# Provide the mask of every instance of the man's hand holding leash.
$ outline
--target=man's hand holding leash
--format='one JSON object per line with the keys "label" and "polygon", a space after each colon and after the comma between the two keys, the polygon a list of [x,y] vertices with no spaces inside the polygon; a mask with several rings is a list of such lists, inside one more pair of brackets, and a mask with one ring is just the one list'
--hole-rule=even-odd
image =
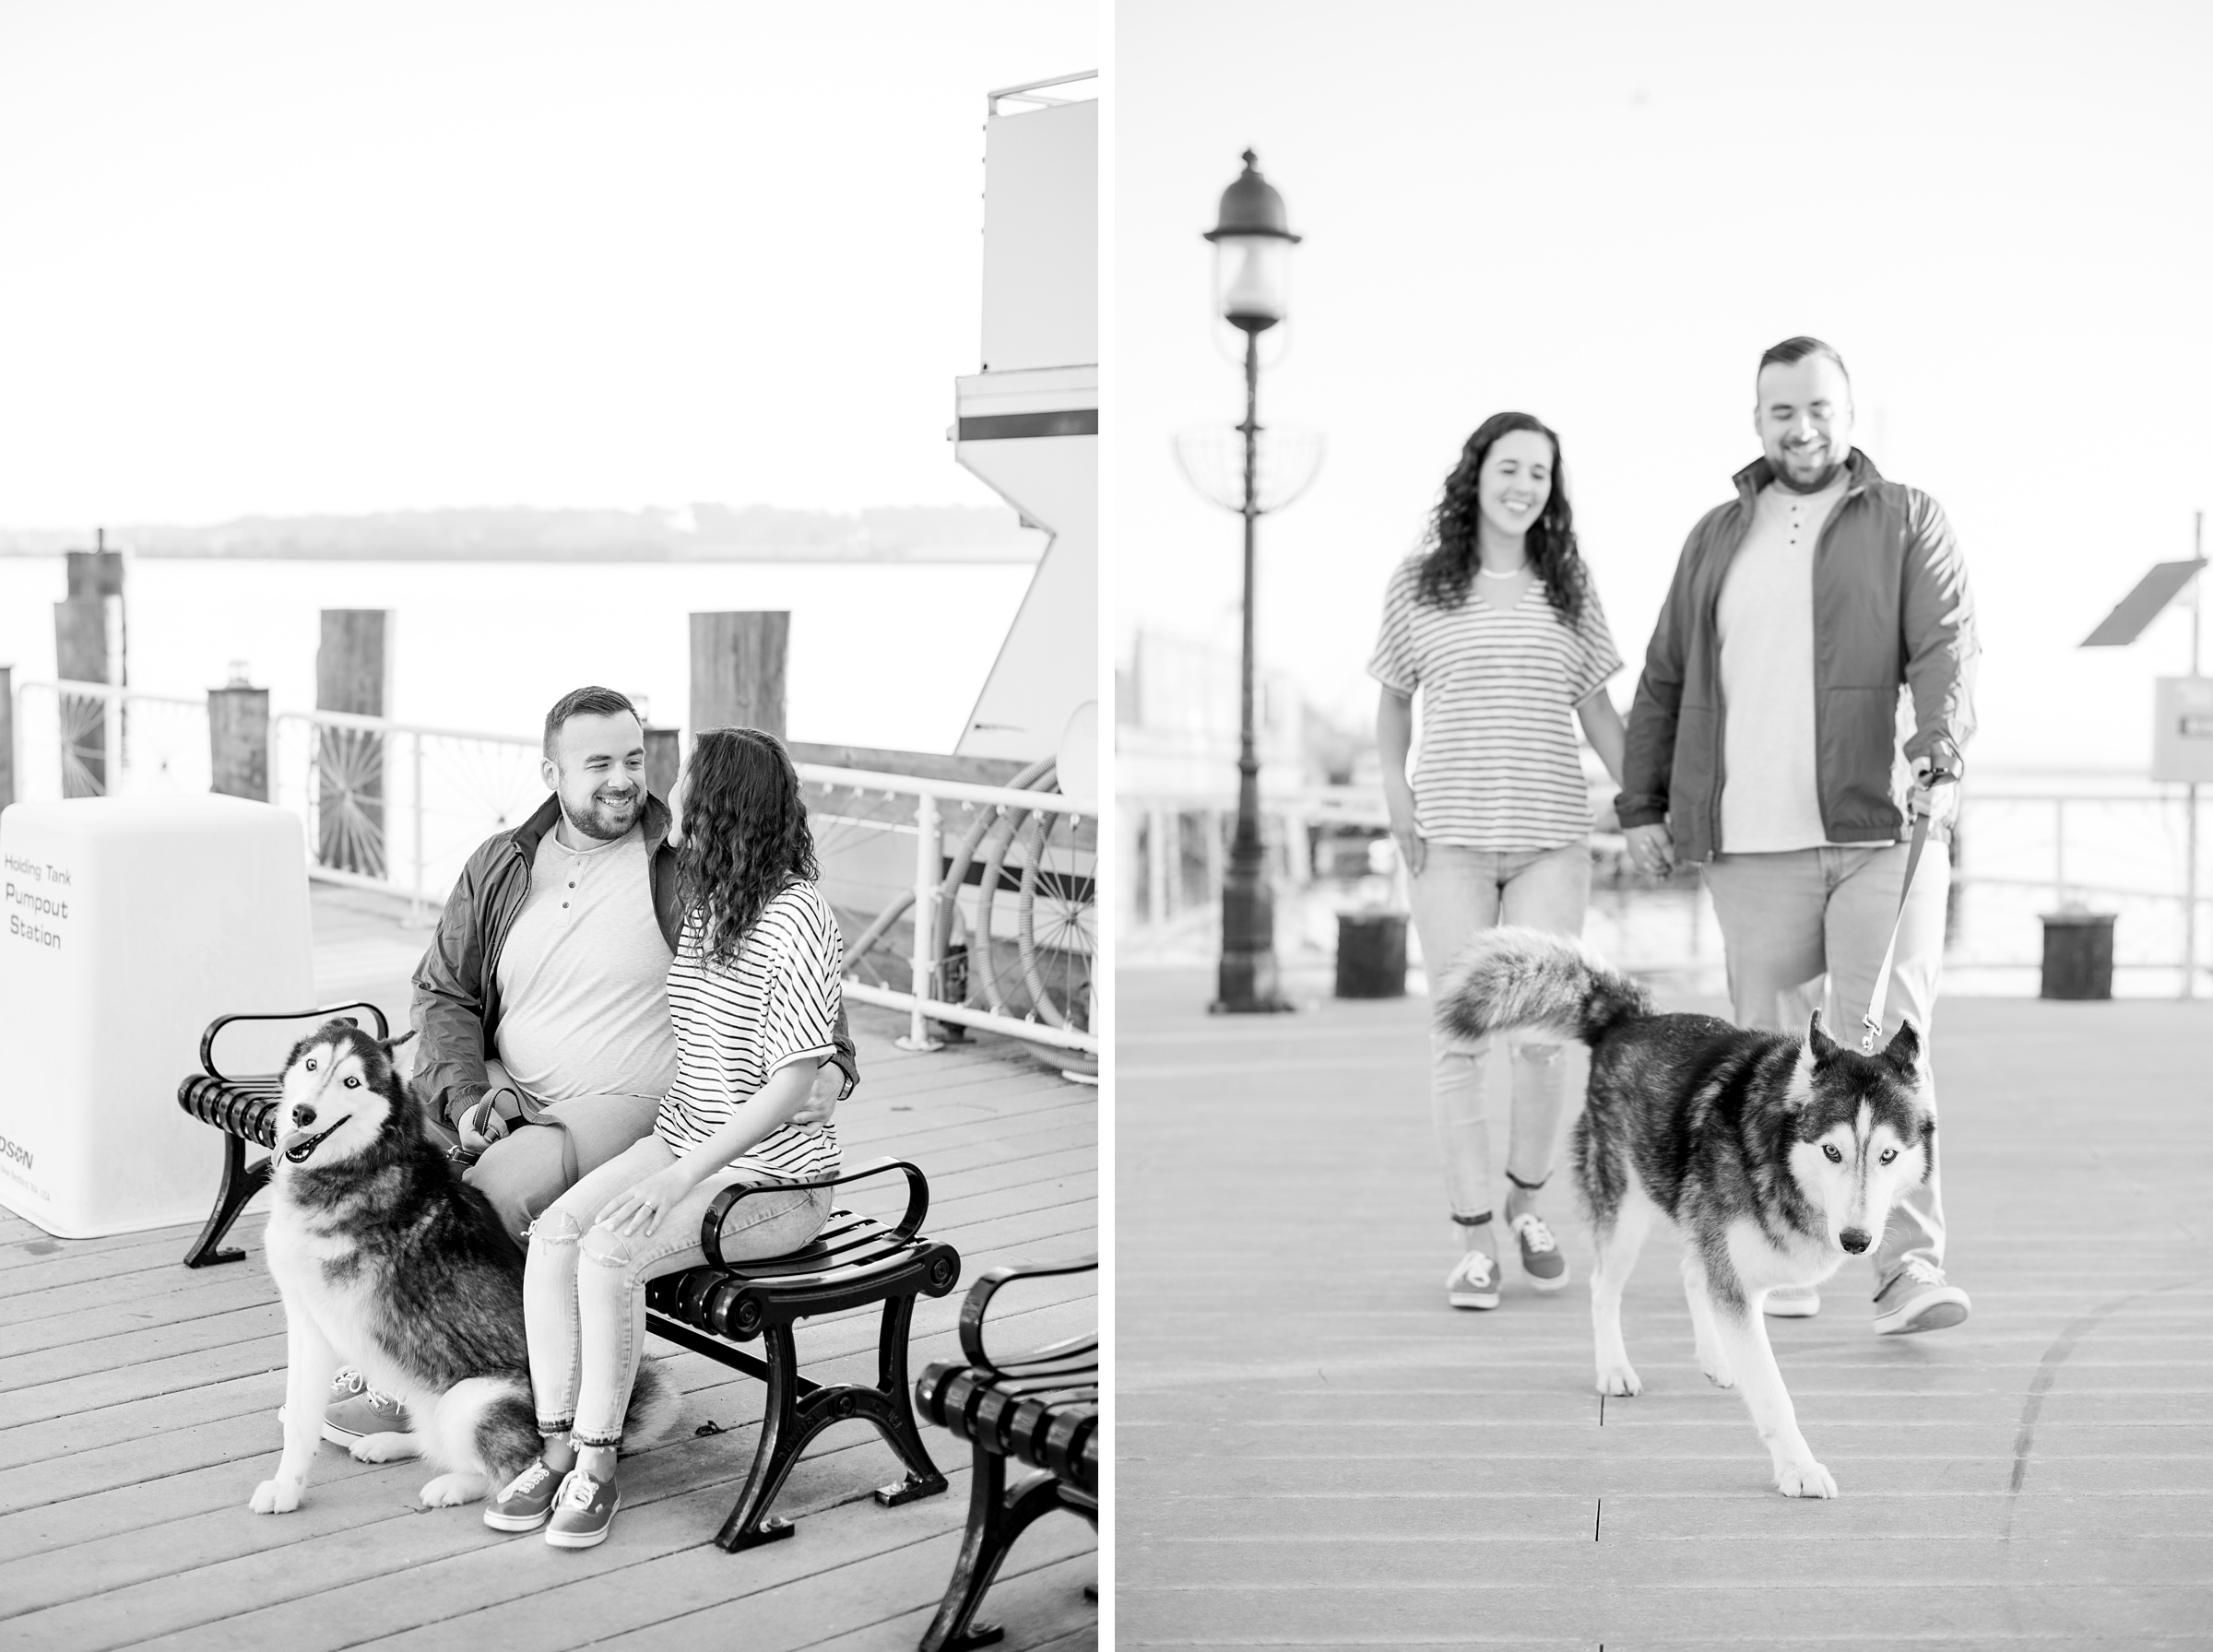
{"label": "man's hand holding leash", "polygon": [[526,1117],[521,1094],[511,1086],[496,1086],[463,1113],[456,1124],[462,1150],[473,1159],[510,1134],[516,1122]]}
{"label": "man's hand holding leash", "polygon": [[[513,1086],[501,1085],[488,1092],[479,1102],[464,1111],[456,1126],[462,1152],[467,1162],[473,1162],[492,1145],[511,1135],[519,1125],[538,1123],[535,1111]],[[833,1063],[824,1062],[818,1070],[811,1092],[790,1122],[809,1128],[830,1123],[835,1114],[846,1080],[842,1070]]]}
{"label": "man's hand holding leash", "polygon": [[1911,812],[1915,816],[1926,815],[1936,825],[1947,825],[1956,818],[1959,801],[1957,773],[1939,767],[1933,758],[1924,756],[1912,761],[1913,785],[1909,797]]}

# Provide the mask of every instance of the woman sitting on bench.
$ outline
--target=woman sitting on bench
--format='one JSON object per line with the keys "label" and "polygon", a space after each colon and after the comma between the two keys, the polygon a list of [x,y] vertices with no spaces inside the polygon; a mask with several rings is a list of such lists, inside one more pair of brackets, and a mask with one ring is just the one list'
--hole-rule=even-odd
{"label": "woman sitting on bench", "polygon": [[[672,796],[685,923],[668,980],[680,1072],[645,1139],[583,1179],[538,1219],[530,1235],[525,1296],[532,1380],[544,1454],[487,1504],[486,1524],[509,1532],[545,1528],[549,1544],[579,1549],[604,1541],[619,1505],[614,1460],[645,1339],[645,1282],[704,1263],[700,1223],[716,1195],[737,1182],[772,1187],[838,1174],[834,1127],[794,1125],[822,1062],[833,1054],[844,958],[838,922],[813,882],[820,876],[797,773],[775,738],[750,728],[703,732]],[[740,1200],[719,1241],[726,1262],[785,1255],[809,1244],[828,1219],[827,1189],[793,1187]]]}

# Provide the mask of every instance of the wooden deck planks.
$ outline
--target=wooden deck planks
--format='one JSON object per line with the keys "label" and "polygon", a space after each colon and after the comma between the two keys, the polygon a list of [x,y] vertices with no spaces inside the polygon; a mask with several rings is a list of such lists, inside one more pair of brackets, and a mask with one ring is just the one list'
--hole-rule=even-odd
{"label": "wooden deck planks", "polygon": [[1670,1238],[1649,1245],[1624,1306],[1627,1342],[1648,1392],[1600,1407],[1591,1389],[1587,1239],[1562,1183],[1545,1203],[1577,1275],[1568,1292],[1538,1297],[1509,1261],[1500,1311],[1454,1315],[1440,1300],[1450,1248],[1426,1103],[1425,1002],[1313,1004],[1297,1019],[1210,1020],[1198,976],[1130,973],[1119,981],[1118,1342],[1118,1637],[1130,1646],[1403,1644],[1980,1646],[2213,1645],[2213,1009],[2154,1004],[1947,1003],[1936,1033],[1951,1274],[1974,1295],[1976,1316],[1958,1330],[1910,1339],[1871,1336],[1863,1267],[1830,1282],[1820,1318],[1770,1326],[1805,1431],[1843,1490],[1837,1503],[1789,1503],[1767,1489],[1766,1460],[1738,1397],[1711,1389],[1695,1369]]}
{"label": "wooden deck planks", "polygon": [[[528,1617],[532,1646],[563,1646],[733,1611],[750,1646],[914,1644],[941,1593],[965,1516],[967,1451],[940,1430],[925,1435],[953,1489],[900,1510],[876,1508],[868,1489],[897,1477],[896,1459],[863,1424],[839,1425],[810,1448],[777,1508],[800,1522],[794,1539],[733,1557],[710,1543],[747,1472],[763,1408],[759,1385],[688,1351],[653,1348],[685,1395],[683,1425],[668,1444],[625,1459],[625,1511],[610,1543],[579,1556],[488,1532],[473,1510],[422,1512],[412,1500],[427,1471],[420,1464],[363,1465],[325,1446],[303,1510],[280,1519],[251,1516],[243,1504],[278,1454],[284,1345],[281,1310],[259,1255],[260,1200],[233,1230],[247,1261],[195,1272],[180,1266],[190,1228],[65,1243],[0,1212],[0,1645],[61,1649],[149,1645],[337,1648],[384,1640],[508,1645],[507,1627]],[[981,1039],[930,1055],[895,1049],[896,1018],[855,1007],[866,1082],[839,1113],[848,1167],[885,1155],[914,1158],[932,1178],[929,1231],[962,1250],[964,1280],[996,1261],[1096,1249],[1096,1097],[1004,1040]],[[1089,1528],[1057,1517],[1024,1540],[991,1602],[1015,1646],[1095,1646],[1096,1610],[1080,1592],[1097,1574]],[[420,942],[375,914],[345,916],[348,948],[318,958],[319,985],[405,1010],[405,984],[373,973]],[[1003,1333],[1027,1342],[1070,1336],[1096,1323],[1094,1280],[1044,1281],[1004,1304]],[[872,1309],[800,1327],[801,1361],[818,1377],[872,1373],[878,1314]],[[910,1361],[957,1356],[958,1292],[917,1303]],[[894,1208],[904,1186],[892,1177],[880,1202]],[[699,1439],[690,1431],[711,1420],[724,1432]]]}

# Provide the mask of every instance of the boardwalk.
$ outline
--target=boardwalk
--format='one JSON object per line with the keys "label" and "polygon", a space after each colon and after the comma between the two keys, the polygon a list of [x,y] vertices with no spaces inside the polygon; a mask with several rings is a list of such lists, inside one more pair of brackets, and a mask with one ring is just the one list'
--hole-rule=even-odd
{"label": "boardwalk", "polygon": [[1861,1264],[1833,1280],[1819,1318],[1774,1325],[1774,1340],[1805,1433],[1842,1489],[1836,1503],[1777,1497],[1742,1402],[1698,1374],[1670,1238],[1649,1244],[1624,1316],[1644,1396],[1602,1403],[1592,1391],[1587,1280],[1591,1247],[1564,1187],[1547,1198],[1578,1282],[1557,1297],[1534,1296],[1509,1262],[1505,1304],[1493,1315],[1454,1314],[1441,1301],[1450,1248],[1424,1099],[1426,1003],[1322,1004],[1293,1020],[1209,1020],[1198,974],[1122,974],[1118,1108],[1118,1634],[1125,1646],[1459,1644],[1501,1646],[2213,1646],[2213,1005],[1950,1001],[1938,1028],[1951,1275],[1973,1293],[1975,1316],[1959,1329],[1907,1339],[1872,1337]]}
{"label": "boardwalk", "polygon": [[[0,1212],[0,1646],[57,1651],[127,1646],[320,1648],[693,1647],[903,1649],[917,1644],[953,1565],[969,1491],[966,1446],[936,1429],[924,1435],[953,1485],[943,1496],[885,1511],[867,1493],[896,1477],[895,1459],[864,1423],[835,1427],[801,1461],[777,1506],[799,1523],[792,1540],[731,1556],[710,1542],[749,1466],[762,1409],[760,1386],[692,1354],[654,1349],[685,1392],[684,1422],[669,1443],[625,1463],[623,1516],[605,1547],[575,1553],[489,1532],[474,1510],[425,1512],[412,1506],[421,1465],[361,1466],[325,1446],[304,1510],[280,1519],[252,1516],[244,1504],[277,1456],[284,1353],[282,1314],[260,1256],[261,1201],[239,1223],[246,1262],[195,1272],[179,1265],[190,1229],[65,1243]],[[862,1009],[853,1018],[866,1082],[839,1114],[849,1163],[894,1153],[923,1164],[933,1184],[929,1231],[958,1245],[967,1278],[996,1260],[1078,1255],[1095,1248],[1096,1097],[997,1039],[928,1056],[898,1052],[893,1017]],[[1064,1515],[1032,1528],[986,1604],[1014,1646],[1095,1646],[1095,1549],[1090,1528]],[[404,1009],[404,974],[423,943],[373,900],[317,891],[318,989]],[[1047,1340],[1088,1328],[1095,1316],[1089,1278],[1003,1298],[1009,1339]],[[813,1375],[872,1374],[875,1318],[872,1311],[801,1327],[799,1347]],[[954,1357],[958,1292],[917,1312],[913,1361]]]}

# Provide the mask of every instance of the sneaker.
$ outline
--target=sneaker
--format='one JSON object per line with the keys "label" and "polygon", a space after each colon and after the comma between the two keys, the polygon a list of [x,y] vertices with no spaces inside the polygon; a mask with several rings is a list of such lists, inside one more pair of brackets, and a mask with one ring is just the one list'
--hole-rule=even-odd
{"label": "sneaker", "polygon": [[1544,1221],[1533,1212],[1525,1212],[1508,1224],[1518,1241],[1521,1265],[1533,1288],[1540,1292],[1552,1292],[1564,1288],[1569,1281],[1568,1265]]}
{"label": "sneaker", "polygon": [[542,1459],[531,1462],[488,1502],[483,1516],[485,1525],[498,1531],[521,1532],[538,1529],[546,1523],[562,1480]]}
{"label": "sneaker", "polygon": [[580,1468],[572,1469],[562,1481],[553,1500],[544,1540],[550,1545],[572,1549],[588,1548],[603,1542],[610,1531],[613,1518],[620,1505],[620,1494],[612,1479],[601,1482]]}
{"label": "sneaker", "polygon": [[1470,1250],[1457,1262],[1447,1278],[1448,1304],[1456,1308],[1492,1310],[1499,1304],[1498,1268],[1495,1259],[1480,1250]]}
{"label": "sneaker", "polygon": [[321,1434],[324,1439],[349,1448],[365,1436],[388,1433],[409,1433],[410,1424],[405,1408],[397,1398],[371,1388],[361,1373],[350,1369],[338,1370],[328,1394]]}
{"label": "sneaker", "polygon": [[1919,1258],[1913,1258],[1875,1296],[1874,1330],[1878,1335],[1906,1334],[1950,1328],[1963,1322],[1970,1314],[1970,1303],[1965,1292],[1946,1282],[1942,1270]]}
{"label": "sneaker", "polygon": [[1769,1292],[1763,1305],[1765,1315],[1775,1317],[1811,1317],[1817,1315],[1821,1306],[1818,1287],[1812,1285],[1777,1287]]}

